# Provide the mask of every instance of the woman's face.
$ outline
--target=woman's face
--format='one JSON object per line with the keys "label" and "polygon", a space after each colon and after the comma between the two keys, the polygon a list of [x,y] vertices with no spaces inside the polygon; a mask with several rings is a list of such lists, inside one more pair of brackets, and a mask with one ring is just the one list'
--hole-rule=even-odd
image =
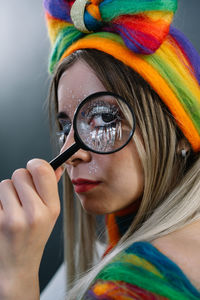
{"label": "woman's face", "polygon": [[[112,154],[102,155],[80,149],[65,163],[67,171],[77,194],[83,207],[87,212],[95,214],[104,214],[118,211],[128,206],[140,198],[143,192],[144,181],[143,170],[133,139],[123,149]],[[61,126],[69,122],[72,123],[75,110],[81,101],[86,97],[96,92],[105,91],[105,88],[99,80],[92,69],[84,61],[76,61],[68,70],[64,72],[60,79],[58,89],[58,113],[62,113],[58,118]],[[61,150],[61,153],[74,143],[74,132],[72,126]],[[137,131],[133,134],[138,134]]]}

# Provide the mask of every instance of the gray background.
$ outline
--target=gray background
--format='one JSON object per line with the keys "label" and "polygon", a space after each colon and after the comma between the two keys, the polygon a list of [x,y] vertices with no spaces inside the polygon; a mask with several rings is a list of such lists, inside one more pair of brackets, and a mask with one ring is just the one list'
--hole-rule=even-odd
{"label": "gray background", "polygon": [[[29,0],[14,0],[6,1],[0,0],[0,34],[1,38],[0,45],[0,136],[1,140],[0,145],[0,180],[10,177],[16,168],[25,167],[28,160],[36,157],[46,159],[48,162],[52,157],[53,153],[51,149],[49,135],[47,114],[44,108],[44,104],[47,94],[49,83],[49,76],[47,71],[47,67],[49,48],[49,42],[47,37],[41,0],[27,1]],[[40,269],[40,278],[41,290],[43,289],[59,266],[63,259],[63,250],[62,231],[61,227],[62,221],[62,214],[61,214],[45,249]],[[179,8],[174,21],[174,25],[185,33],[190,39],[200,54],[200,23],[199,19],[200,7],[200,0],[178,0]]]}

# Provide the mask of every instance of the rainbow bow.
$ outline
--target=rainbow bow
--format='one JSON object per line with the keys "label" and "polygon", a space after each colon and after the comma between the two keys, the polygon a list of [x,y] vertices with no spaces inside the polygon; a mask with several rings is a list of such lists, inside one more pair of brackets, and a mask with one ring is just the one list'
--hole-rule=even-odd
{"label": "rainbow bow", "polygon": [[[96,32],[110,32],[118,34],[123,40],[126,46],[133,52],[143,54],[152,54],[159,48],[169,31],[170,25],[177,7],[177,0],[131,0],[91,0],[86,3],[83,15],[78,17],[83,19],[85,26],[89,33]],[[54,65],[60,60],[64,51],[73,43],[84,36],[86,34],[79,30],[74,26],[70,13],[71,10],[76,1],[54,0],[45,0],[44,5],[46,12],[46,16],[48,24],[50,39],[53,45],[55,42],[55,51],[52,55],[52,61],[50,69],[53,70]],[[65,46],[60,42],[64,39]]]}

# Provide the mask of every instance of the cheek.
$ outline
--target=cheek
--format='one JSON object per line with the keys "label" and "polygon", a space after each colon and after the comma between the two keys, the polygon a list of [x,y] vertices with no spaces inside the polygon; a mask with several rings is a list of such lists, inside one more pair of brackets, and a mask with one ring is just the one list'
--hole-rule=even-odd
{"label": "cheek", "polygon": [[76,168],[76,174],[80,174],[85,176],[89,175],[90,178],[93,179],[93,177],[96,178],[101,179],[105,177],[109,165],[109,161],[105,160],[105,156],[103,155],[104,156],[97,154],[89,152],[91,153],[91,161],[90,161],[87,163],[81,162],[81,163],[77,165],[75,169],[74,168],[73,166],[66,163],[65,166],[65,168],[69,176],[73,173]]}
{"label": "cheek", "polygon": [[143,168],[138,154],[134,146],[130,145],[114,155],[109,169],[110,174],[109,177],[115,186],[116,190],[120,191],[121,190],[122,192],[130,195],[133,194],[134,198],[141,196],[144,186],[144,175]]}
{"label": "cheek", "polygon": [[92,159],[88,166],[89,172],[91,174],[100,174],[106,177],[109,172],[111,172],[108,170],[112,169],[113,163],[112,159],[112,155],[106,154],[108,155],[95,154],[94,152],[92,155]]}

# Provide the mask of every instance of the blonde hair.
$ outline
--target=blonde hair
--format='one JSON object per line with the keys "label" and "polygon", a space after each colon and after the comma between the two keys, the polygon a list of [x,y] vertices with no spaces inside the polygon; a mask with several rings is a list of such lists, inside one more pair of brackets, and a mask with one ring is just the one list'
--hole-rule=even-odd
{"label": "blonde hair", "polygon": [[[199,154],[195,154],[188,143],[189,150],[187,155],[184,159],[177,150],[180,141],[185,139],[172,116],[159,97],[149,85],[133,70],[111,56],[97,50],[90,50],[86,49],[75,52],[58,65],[52,82],[50,96],[50,107],[57,109],[57,87],[62,73],[78,60],[84,60],[91,68],[107,90],[118,94],[125,98],[132,106],[136,117],[137,126],[143,139],[142,144],[135,134],[133,138],[144,169],[144,188],[143,195],[138,212],[127,232],[112,251],[96,265],[92,267],[96,255],[95,251],[97,238],[95,217],[87,214],[82,208],[79,201],[74,201],[74,196],[72,186],[66,173],[64,179],[64,209],[65,221],[64,225],[65,243],[65,258],[67,262],[67,269],[68,287],[75,285],[67,294],[67,299],[81,299],[88,288],[98,273],[114,256],[134,242],[143,240],[151,241],[183,226],[200,217],[199,199],[200,191],[200,159]],[[80,224],[77,226],[77,219]]]}

